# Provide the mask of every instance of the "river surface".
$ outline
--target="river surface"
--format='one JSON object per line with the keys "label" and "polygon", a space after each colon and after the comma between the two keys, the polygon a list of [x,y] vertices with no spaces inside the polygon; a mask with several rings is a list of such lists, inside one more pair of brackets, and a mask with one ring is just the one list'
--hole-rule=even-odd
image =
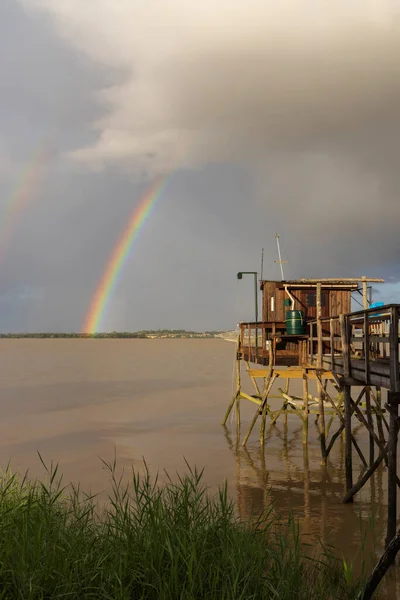
{"label": "river surface", "polygon": [[[317,426],[310,416],[308,447],[303,448],[302,423],[295,415],[289,415],[286,424],[281,417],[273,428],[267,426],[265,449],[260,449],[257,425],[245,449],[238,443],[233,412],[225,429],[220,423],[233,393],[234,344],[221,340],[82,340],[45,339],[41,340],[0,340],[1,361],[0,366],[0,463],[3,467],[11,460],[12,470],[29,471],[30,477],[43,477],[43,471],[38,452],[46,463],[57,462],[66,482],[79,482],[86,491],[103,494],[109,490],[109,478],[101,459],[110,462],[116,455],[118,468],[134,467],[142,471],[144,458],[152,474],[159,470],[162,481],[164,469],[172,475],[187,470],[185,459],[191,466],[204,467],[204,481],[215,491],[225,480],[243,518],[259,513],[273,501],[279,514],[285,518],[291,511],[301,524],[303,539],[315,547],[319,542],[333,546],[348,559],[354,558],[363,546],[373,562],[383,549],[386,512],[386,470],[382,467],[357,496],[354,504],[341,505],[345,487],[344,478],[343,439],[339,437],[331,453],[326,467],[321,464]],[[400,567],[395,567],[387,578],[382,598],[400,598]],[[254,413],[255,405],[245,401],[242,405],[242,440]],[[360,426],[355,436],[367,457],[368,438]],[[356,477],[361,465],[357,455],[353,457]],[[243,388],[251,393],[249,384],[243,376]],[[270,402],[278,409],[280,402],[276,399]]]}

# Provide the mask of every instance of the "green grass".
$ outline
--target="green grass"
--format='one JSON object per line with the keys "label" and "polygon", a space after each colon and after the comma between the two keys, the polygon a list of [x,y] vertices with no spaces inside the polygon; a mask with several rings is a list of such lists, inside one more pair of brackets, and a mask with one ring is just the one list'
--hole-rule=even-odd
{"label": "green grass", "polygon": [[211,497],[202,481],[202,473],[191,469],[175,483],[169,478],[167,485],[159,485],[147,471],[140,477],[134,470],[127,485],[117,478],[115,463],[109,467],[112,491],[106,504],[101,506],[94,497],[85,496],[79,489],[62,487],[57,467],[48,469],[45,483],[20,478],[8,469],[0,479],[0,598],[14,599],[83,598],[122,600],[134,599],[175,600],[209,599],[228,600],[272,599],[287,600],[341,600],[355,598],[357,584],[346,579],[346,570],[327,553],[313,559],[307,558],[302,549],[298,529],[293,521],[277,528],[271,511],[255,524],[243,524],[235,517],[235,507],[228,497],[226,487]]}

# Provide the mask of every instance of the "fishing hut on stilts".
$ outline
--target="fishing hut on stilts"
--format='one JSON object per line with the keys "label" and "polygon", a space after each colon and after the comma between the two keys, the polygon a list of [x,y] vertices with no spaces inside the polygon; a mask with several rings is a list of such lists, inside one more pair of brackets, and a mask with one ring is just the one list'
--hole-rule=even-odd
{"label": "fishing hut on stilts", "polygon": [[[265,443],[266,423],[275,424],[280,417],[286,419],[288,414],[295,414],[303,422],[303,444],[308,444],[308,415],[313,415],[318,423],[322,462],[326,462],[334,444],[344,434],[345,444],[346,492],[342,502],[351,502],[382,462],[387,466],[388,488],[388,510],[386,544],[395,538],[397,515],[396,508],[397,490],[400,480],[397,474],[397,451],[400,393],[399,334],[400,304],[372,306],[368,293],[368,283],[383,283],[383,279],[364,277],[350,279],[326,278],[273,281],[261,280],[258,284],[262,294],[262,321],[240,322],[235,359],[235,390],[223,420],[223,425],[235,408],[237,432],[240,437],[241,422],[240,407],[242,400],[255,404],[255,414],[241,442],[245,446],[258,420],[260,424],[259,439],[261,446]],[[369,455],[365,457],[354,435],[355,421],[367,429],[369,440]],[[354,482],[353,458],[356,452],[364,468]],[[271,403],[272,387],[279,384],[280,404],[273,410]],[[351,312],[351,298],[354,293],[360,294],[362,310]],[[302,395],[290,394],[291,380],[302,381]],[[242,376],[248,377],[254,390],[251,395],[242,389]]]}

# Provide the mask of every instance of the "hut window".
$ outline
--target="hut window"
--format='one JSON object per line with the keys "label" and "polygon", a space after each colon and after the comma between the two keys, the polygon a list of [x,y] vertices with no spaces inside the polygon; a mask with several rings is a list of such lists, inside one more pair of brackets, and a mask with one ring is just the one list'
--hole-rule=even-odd
{"label": "hut window", "polygon": [[[307,307],[315,307],[316,305],[316,291],[312,291],[307,293],[306,298],[306,303]],[[325,307],[326,305],[326,300],[327,294],[322,292],[321,297],[321,307]]]}

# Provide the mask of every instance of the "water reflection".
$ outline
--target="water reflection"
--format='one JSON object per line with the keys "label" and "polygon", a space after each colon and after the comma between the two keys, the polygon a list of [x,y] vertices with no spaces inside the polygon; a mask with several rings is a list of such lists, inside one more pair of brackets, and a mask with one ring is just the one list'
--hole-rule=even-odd
{"label": "water reflection", "polygon": [[[368,573],[383,551],[386,517],[386,472],[385,467],[379,468],[353,504],[342,505],[345,490],[344,459],[344,438],[340,437],[332,450],[327,465],[322,465],[318,440],[318,429],[310,423],[310,441],[308,445],[302,443],[303,426],[282,422],[267,429],[264,449],[257,443],[243,448],[235,432],[224,428],[227,444],[234,457],[236,466],[236,485],[238,512],[243,519],[258,516],[273,505],[277,515],[287,517],[291,512],[300,524],[303,540],[316,548],[319,543],[335,547],[337,553],[349,560],[355,560],[358,570],[365,560]],[[395,567],[385,581],[382,598],[400,598],[397,580],[399,567]],[[360,439],[364,432],[360,429]]]}
{"label": "water reflection", "polygon": [[267,432],[264,449],[257,444],[244,448],[236,436],[225,428],[225,434],[229,448],[234,455],[236,464],[236,482],[238,510],[242,519],[258,515],[272,503],[283,516],[292,511],[301,523],[304,536],[309,536],[315,540],[319,539],[324,543],[338,542],[338,547],[355,546],[361,542],[360,526],[366,525],[368,520],[374,516],[375,537],[379,550],[381,543],[380,537],[385,524],[385,496],[383,482],[384,473],[383,469],[378,470],[368,489],[364,488],[362,500],[350,505],[343,505],[342,500],[345,490],[344,465],[344,438],[339,439],[333,450],[326,466],[321,463],[318,444],[302,445],[302,426],[291,429],[289,434],[288,425],[282,424],[271,427]]}

